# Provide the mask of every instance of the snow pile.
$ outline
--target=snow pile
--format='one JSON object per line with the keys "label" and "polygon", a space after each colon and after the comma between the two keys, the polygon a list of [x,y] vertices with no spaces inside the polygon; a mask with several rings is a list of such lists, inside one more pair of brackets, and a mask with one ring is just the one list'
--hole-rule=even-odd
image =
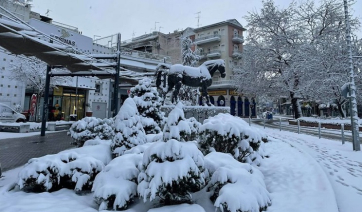
{"label": "snow pile", "polygon": [[114,122],[112,118],[110,119],[101,119],[93,117],[86,117],[74,123],[73,123],[68,133],[73,139],[75,144],[80,147],[83,146],[84,142],[88,140],[93,139],[97,137],[104,140],[112,139],[114,135],[114,131],[113,126]]}
{"label": "snow pile", "polygon": [[89,146],[63,151],[53,155],[48,155],[38,158],[34,158],[29,160],[19,173],[19,177],[18,184],[20,188],[26,191],[40,192],[47,191],[55,191],[64,188],[70,188],[78,192],[85,190],[90,190],[95,177],[111,159],[110,147],[109,144],[104,144]]}
{"label": "snow pile", "polygon": [[98,210],[123,210],[127,208],[129,204],[133,202],[135,196],[137,196],[137,179],[139,172],[139,164],[141,165],[142,158],[142,154],[126,154],[112,160],[104,169],[101,173],[98,174],[94,182],[93,189],[95,202],[100,205]]}
{"label": "snow pile", "polygon": [[161,198],[161,203],[167,205],[185,203],[191,202],[191,193],[201,190],[205,186],[204,173],[204,157],[195,144],[191,142],[181,142],[171,139],[166,142],[158,142],[154,143],[144,152],[143,159],[143,168],[138,177],[139,184],[137,189],[140,196],[143,197],[144,202],[153,200],[157,197]]}
{"label": "snow pile", "polygon": [[123,154],[127,150],[138,145],[146,143],[147,141],[145,133],[137,107],[133,99],[128,97],[125,101],[116,117],[115,122],[115,135],[112,141],[112,145],[113,157],[117,157]]}
{"label": "snow pile", "polygon": [[211,200],[214,202],[214,206],[218,208],[222,211],[236,212],[243,211],[258,212],[264,210],[271,205],[271,200],[270,195],[266,188],[263,175],[258,169],[254,168],[250,165],[241,163],[232,158],[229,154],[213,152],[205,156],[205,166],[209,171],[211,178],[207,186],[208,190],[212,192]]}
{"label": "snow pile", "polygon": [[152,87],[152,82],[149,78],[145,78],[141,80],[135,87],[131,88],[130,97],[133,99],[137,106],[138,111],[141,117],[141,122],[144,127],[146,134],[158,134],[161,130],[160,125],[161,127],[163,120],[163,113],[159,110],[162,105],[162,101],[156,88]]}
{"label": "snow pile", "polygon": [[234,158],[241,162],[252,163],[256,165],[260,165],[262,157],[263,157],[261,149],[259,152],[259,148],[266,139],[266,135],[255,128],[250,127],[246,122],[239,118],[233,116],[229,114],[219,114],[205,120],[203,124],[200,128],[200,140],[199,145],[204,154],[214,151],[228,153],[232,154]]}
{"label": "snow pile", "polygon": [[182,103],[178,103],[175,107],[169,114],[167,119],[163,130],[164,136],[164,141],[166,141],[170,139],[175,139],[179,141],[186,141],[197,140],[199,128],[201,124],[194,118],[186,119],[185,118],[184,112],[182,107],[183,107]]}

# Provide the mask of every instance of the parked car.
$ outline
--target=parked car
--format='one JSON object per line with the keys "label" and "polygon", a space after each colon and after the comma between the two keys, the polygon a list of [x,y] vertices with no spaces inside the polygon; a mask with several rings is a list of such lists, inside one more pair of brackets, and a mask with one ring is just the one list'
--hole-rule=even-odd
{"label": "parked car", "polygon": [[26,121],[26,117],[22,114],[17,112],[7,105],[0,103],[0,122],[24,122]]}

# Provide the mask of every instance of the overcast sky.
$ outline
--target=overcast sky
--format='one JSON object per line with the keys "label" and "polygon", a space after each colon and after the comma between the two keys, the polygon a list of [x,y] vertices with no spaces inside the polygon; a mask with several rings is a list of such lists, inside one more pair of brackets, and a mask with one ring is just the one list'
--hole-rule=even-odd
{"label": "overcast sky", "polygon": [[[262,5],[262,0],[33,0],[32,5],[32,10],[44,15],[49,10],[48,16],[55,21],[77,27],[85,35],[90,37],[99,36],[103,37],[120,32],[122,35],[122,40],[131,39],[133,35],[138,36],[154,31],[156,21],[156,30],[165,33],[172,32],[178,29],[184,29],[188,27],[196,28],[198,21],[197,14],[199,11],[199,20],[200,26],[204,26],[229,19],[236,19],[244,26],[247,24],[243,18],[250,11],[259,11]],[[362,0],[358,0],[352,9],[362,23]],[[282,7],[287,7],[292,0],[275,0],[276,4]]]}

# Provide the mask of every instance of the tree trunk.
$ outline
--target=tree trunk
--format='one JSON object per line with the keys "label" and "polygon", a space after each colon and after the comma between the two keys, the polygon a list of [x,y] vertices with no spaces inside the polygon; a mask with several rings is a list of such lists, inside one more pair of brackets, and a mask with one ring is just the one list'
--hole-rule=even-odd
{"label": "tree trunk", "polygon": [[294,97],[294,93],[292,92],[290,93],[292,108],[293,108],[294,118],[297,119],[300,117],[301,117],[301,110],[298,100],[299,99]]}

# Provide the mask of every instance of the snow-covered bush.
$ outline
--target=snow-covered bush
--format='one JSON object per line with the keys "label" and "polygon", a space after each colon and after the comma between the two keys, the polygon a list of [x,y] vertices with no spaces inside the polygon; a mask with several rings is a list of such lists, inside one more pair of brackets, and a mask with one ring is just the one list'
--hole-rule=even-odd
{"label": "snow-covered bush", "polygon": [[19,173],[19,177],[18,184],[21,189],[34,192],[55,191],[64,188],[68,188],[73,189],[77,192],[90,190],[95,177],[111,159],[110,145],[109,144],[103,144],[83,147],[74,149],[66,150],[54,155],[47,155],[42,157],[30,159],[28,162]]}
{"label": "snow-covered bush", "polygon": [[112,118],[110,119],[101,119],[93,117],[86,117],[74,123],[73,123],[68,133],[73,139],[73,144],[77,145],[79,147],[83,146],[84,142],[91,139],[98,137],[101,139],[106,140],[112,139],[114,135],[114,131],[113,126],[114,122]]}
{"label": "snow-covered bush", "polygon": [[112,141],[112,145],[113,157],[117,157],[123,154],[127,150],[138,145],[143,144],[147,142],[145,132],[142,125],[140,116],[138,112],[136,104],[132,98],[126,99],[119,112],[115,118],[115,135]]}
{"label": "snow-covered bush", "polygon": [[150,78],[145,78],[141,80],[135,87],[131,88],[130,97],[133,98],[137,106],[139,113],[142,118],[141,121],[144,127],[146,134],[158,134],[161,130],[160,126],[162,125],[163,119],[163,115],[159,108],[162,106],[162,100],[159,96],[159,94],[156,88],[152,86],[152,82]]}
{"label": "snow-covered bush", "polygon": [[166,142],[157,142],[152,144],[144,153],[142,170],[138,177],[139,184],[137,190],[139,195],[144,198],[145,203],[147,200],[151,201],[158,197],[162,204],[168,205],[173,204],[187,203],[191,202],[191,193],[201,190],[205,186],[204,173],[204,158],[202,154],[198,149],[195,143],[191,142],[181,142],[171,139]]}
{"label": "snow-covered bush", "polygon": [[163,131],[164,137],[164,141],[166,141],[170,139],[175,139],[179,141],[189,141],[196,140],[198,136],[198,134],[199,128],[201,124],[194,118],[186,119],[185,118],[184,112],[182,108],[182,103],[178,103],[175,107],[169,114],[164,127]]}
{"label": "snow-covered bush", "polygon": [[211,191],[212,194],[210,199],[213,201],[215,207],[219,208],[221,211],[234,212],[258,212],[266,209],[271,203],[271,199],[264,182],[263,174],[257,169],[248,164],[241,163],[232,158],[229,154],[213,152],[205,156],[205,166],[210,174],[211,178],[207,186],[208,191]]}
{"label": "snow-covered bush", "polygon": [[229,114],[219,114],[205,120],[203,125],[200,128],[200,134],[201,138],[199,143],[200,147],[204,154],[208,154],[209,152],[214,151],[232,154],[234,158],[241,162],[253,163],[259,166],[263,155],[260,155],[258,151],[260,146],[263,141],[267,141],[266,139],[266,135],[256,129],[249,126],[246,122],[239,118],[233,116]]}
{"label": "snow-covered bush", "polygon": [[112,160],[104,169],[101,173],[98,174],[94,182],[92,190],[94,193],[94,198],[96,203],[100,205],[98,210],[123,210],[127,208],[137,195],[137,179],[139,172],[138,166],[142,164],[142,154],[126,154]]}

